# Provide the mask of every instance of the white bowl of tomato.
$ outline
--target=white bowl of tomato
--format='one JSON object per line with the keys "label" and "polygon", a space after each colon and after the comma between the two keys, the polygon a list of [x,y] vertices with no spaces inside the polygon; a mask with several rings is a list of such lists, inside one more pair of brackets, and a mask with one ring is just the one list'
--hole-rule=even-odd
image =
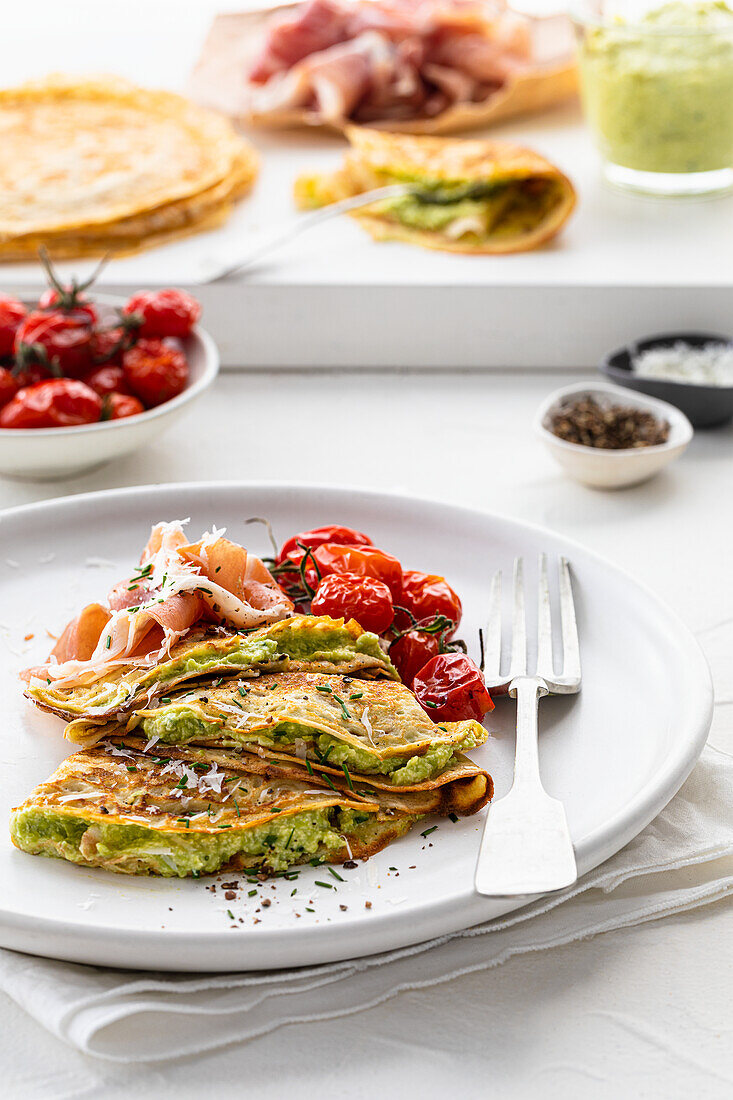
{"label": "white bowl of tomato", "polygon": [[113,461],[152,441],[213,383],[219,368],[218,350],[213,340],[197,323],[201,307],[188,293],[172,289],[141,292],[127,300],[92,294],[87,286],[60,287],[50,271],[51,285],[38,301],[0,295],[0,474],[9,477],[41,480],[62,479]]}

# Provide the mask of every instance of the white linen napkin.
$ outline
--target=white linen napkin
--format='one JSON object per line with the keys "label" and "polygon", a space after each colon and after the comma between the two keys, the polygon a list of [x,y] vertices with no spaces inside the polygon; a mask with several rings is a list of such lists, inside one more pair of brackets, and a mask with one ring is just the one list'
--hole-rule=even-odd
{"label": "white linen napkin", "polygon": [[733,891],[733,757],[708,747],[685,785],[666,809],[628,846],[562,894],[539,900],[512,915],[416,946],[358,960],[286,971],[200,976],[123,972],[41,959],[0,950],[0,987],[47,1029],[82,1052],[116,1062],[163,1061],[254,1038],[289,1023],[331,1019],[377,1005],[404,990],[431,986],[469,972],[496,967],[518,953],[542,950],[683,911],[721,899]]}

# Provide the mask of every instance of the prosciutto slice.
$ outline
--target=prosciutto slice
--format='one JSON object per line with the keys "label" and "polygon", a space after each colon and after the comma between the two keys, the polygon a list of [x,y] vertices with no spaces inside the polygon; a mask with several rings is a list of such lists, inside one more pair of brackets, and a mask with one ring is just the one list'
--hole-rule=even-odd
{"label": "prosciutto slice", "polygon": [[64,630],[45,665],[27,670],[23,677],[42,676],[59,686],[70,687],[98,679],[114,668],[126,664],[153,664],[169,652],[171,645],[200,622],[210,622],[246,630],[278,621],[293,614],[293,607],[259,558],[225,537],[223,531],[206,532],[195,544],[188,541],[181,522],[156,524],[133,574],[113,587],[108,596],[108,607],[90,603]]}
{"label": "prosciutto slice", "polygon": [[459,103],[475,103],[500,88],[516,74],[538,65],[534,40],[534,20],[508,9],[502,0],[309,0],[270,21],[258,54],[246,75],[249,88],[248,110],[259,119],[275,118],[294,110],[309,110],[318,121],[395,119],[425,116]]}

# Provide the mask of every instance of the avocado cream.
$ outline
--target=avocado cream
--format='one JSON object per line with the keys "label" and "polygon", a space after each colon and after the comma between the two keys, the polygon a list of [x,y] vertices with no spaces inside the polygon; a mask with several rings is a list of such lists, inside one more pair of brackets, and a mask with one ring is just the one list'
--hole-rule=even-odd
{"label": "avocado cream", "polygon": [[668,173],[695,173],[727,168],[733,165],[733,10],[724,2],[685,3],[675,0],[646,13],[634,26],[619,19],[601,26],[586,25],[580,51],[582,92],[586,113],[605,158],[613,164],[638,171]]}

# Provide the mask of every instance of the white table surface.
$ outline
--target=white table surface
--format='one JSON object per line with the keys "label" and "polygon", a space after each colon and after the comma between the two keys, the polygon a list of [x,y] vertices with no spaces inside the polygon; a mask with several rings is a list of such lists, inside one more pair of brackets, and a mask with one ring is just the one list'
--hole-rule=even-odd
{"label": "white table surface", "polygon": [[[6,1095],[31,1100],[86,1097],[123,1098],[265,1095],[272,1097],[440,1097],[451,1095],[604,1100],[730,1097],[733,1084],[730,995],[733,907],[724,904],[510,962],[487,974],[471,976],[422,992],[402,994],[383,1006],[337,1022],[294,1026],[243,1047],[168,1066],[121,1068],[83,1057],[51,1037],[9,1001],[0,1000],[0,1061]],[[531,415],[548,390],[569,380],[559,374],[278,373],[225,374],[196,409],[157,444],[117,465],[56,485],[0,481],[0,508],[67,493],[140,483],[201,479],[303,480],[407,491],[486,508],[547,525],[579,539],[631,571],[677,608],[703,644],[713,669],[718,697],[712,743],[733,751],[733,589],[729,582],[733,526],[730,503],[733,427],[698,435],[684,458],[649,484],[614,494],[596,493],[563,479],[531,432]],[[331,433],[308,430],[307,451],[301,444],[304,425],[333,424]],[[277,421],[279,444],[272,445],[270,429]]]}

